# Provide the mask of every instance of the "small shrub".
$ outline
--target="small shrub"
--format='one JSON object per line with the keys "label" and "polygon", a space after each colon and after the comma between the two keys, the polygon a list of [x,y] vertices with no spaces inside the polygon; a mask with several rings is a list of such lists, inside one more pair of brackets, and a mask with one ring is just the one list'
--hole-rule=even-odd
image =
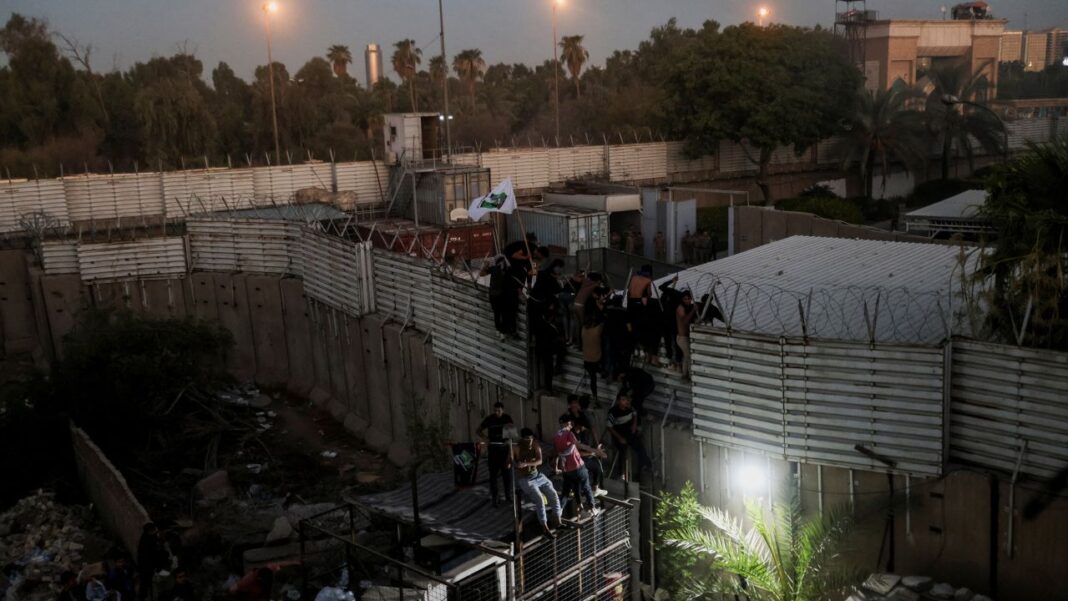
{"label": "small shrub", "polygon": [[657,527],[656,536],[657,545],[656,566],[660,588],[669,592],[672,599],[684,598],[681,594],[684,588],[694,579],[697,570],[708,564],[697,552],[664,544],[665,535],[669,533],[694,529],[700,526],[702,522],[697,492],[692,482],[687,482],[678,494],[665,492],[657,505],[655,514]]}

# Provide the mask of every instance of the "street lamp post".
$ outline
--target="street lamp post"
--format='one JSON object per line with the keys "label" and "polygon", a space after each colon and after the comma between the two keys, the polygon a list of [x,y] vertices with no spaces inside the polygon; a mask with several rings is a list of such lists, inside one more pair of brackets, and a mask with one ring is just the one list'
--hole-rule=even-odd
{"label": "street lamp post", "polygon": [[449,108],[448,71],[448,65],[446,55],[443,10],[443,1],[439,0],[440,43],[441,49],[441,55],[445,71],[443,80],[444,122],[446,141],[446,155],[451,161],[451,138],[450,121],[452,118]]}
{"label": "street lamp post", "polygon": [[277,119],[274,84],[272,51],[271,40],[271,13],[278,12],[278,6],[277,2],[271,1],[263,4],[263,9],[265,16],[269,78],[269,87],[271,104],[272,122],[276,164],[280,164],[280,150]]}
{"label": "street lamp post", "polygon": [[563,3],[564,0],[552,0],[552,22],[553,44],[554,90],[555,124],[555,139],[558,145],[560,137],[560,112],[559,89],[559,70],[557,30],[557,6]]}
{"label": "street lamp post", "polygon": [[979,103],[961,99],[956,96],[947,94],[942,96],[941,102],[949,108],[959,105],[971,106],[986,111],[996,118],[1002,128],[1003,138],[1003,145],[1002,152],[1003,160],[1006,164],[1009,159],[1009,144],[1008,131],[1006,126],[1000,115],[987,106]]}

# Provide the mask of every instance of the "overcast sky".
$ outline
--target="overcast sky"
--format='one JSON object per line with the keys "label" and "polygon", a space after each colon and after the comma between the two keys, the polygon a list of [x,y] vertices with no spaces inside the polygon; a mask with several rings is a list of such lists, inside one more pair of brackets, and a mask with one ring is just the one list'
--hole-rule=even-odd
{"label": "overcast sky", "polygon": [[[54,29],[93,47],[92,60],[97,71],[122,68],[158,55],[169,55],[184,45],[204,61],[206,74],[220,61],[228,62],[242,78],[250,79],[255,65],[266,63],[262,0],[0,0],[0,11],[5,21],[11,12],[46,18]],[[348,44],[355,59],[349,73],[364,81],[363,47],[372,42],[386,47],[385,71],[393,42],[410,36],[428,57],[439,53],[437,1],[431,0],[278,0],[281,9],[274,21],[274,57],[294,71],[312,56],[322,55],[330,44]],[[559,12],[558,35],[583,34],[593,64],[601,64],[614,49],[633,48],[648,36],[649,30],[675,16],[682,27],[696,27],[709,17],[727,25],[753,19],[759,0],[566,0]],[[552,55],[551,0],[444,0],[447,50],[449,57],[466,48],[480,48],[487,63],[512,62],[538,63]],[[1068,26],[1068,0],[992,0],[994,15],[1009,19],[1010,29]],[[832,24],[835,5],[831,0],[767,0],[774,20],[801,25]],[[940,18],[939,0],[869,0],[867,7],[878,11],[881,18]]]}

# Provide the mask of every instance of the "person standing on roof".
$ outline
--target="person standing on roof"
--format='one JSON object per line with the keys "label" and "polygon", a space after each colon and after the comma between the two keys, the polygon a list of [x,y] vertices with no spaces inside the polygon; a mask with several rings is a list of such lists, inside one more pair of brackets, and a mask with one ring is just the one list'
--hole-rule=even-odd
{"label": "person standing on roof", "polygon": [[604,327],[603,304],[598,297],[590,297],[587,302],[584,313],[585,317],[581,333],[582,351],[585,371],[588,377],[592,396],[597,399],[597,377],[602,368],[602,338]]}
{"label": "person standing on roof", "polygon": [[681,303],[681,293],[673,287],[678,283],[678,274],[670,281],[659,285],[661,310],[660,326],[667,355],[670,369],[677,370],[681,359],[682,352],[676,343],[677,329],[676,309]]}
{"label": "person standing on roof", "polygon": [[504,495],[507,502],[511,502],[513,486],[511,479],[509,455],[504,432],[505,427],[513,425],[513,419],[504,412],[504,405],[500,402],[496,402],[493,407],[493,413],[485,417],[481,423],[477,433],[483,440],[483,444],[488,446],[487,461],[489,472],[489,484],[493,507],[497,507],[499,503],[497,479],[499,475],[504,485]]}
{"label": "person standing on roof", "polygon": [[572,431],[574,420],[568,413],[559,417],[560,429],[554,437],[554,448],[557,454],[557,467],[563,471],[563,497],[566,501],[573,494],[580,508],[579,513],[580,517],[599,514],[600,512],[595,506],[595,498],[591,486],[589,473],[581,456],[582,451],[595,453],[599,456],[603,456],[603,451],[588,446],[579,442],[575,435]]}
{"label": "person standing on roof", "polygon": [[[551,538],[555,535],[553,529],[560,524],[562,512],[558,495],[551,482],[539,469],[543,462],[542,448],[535,439],[533,430],[524,427],[520,433],[520,440],[513,449],[512,459],[515,463],[518,485],[527,501],[534,506],[538,520],[545,534]],[[554,518],[553,527],[549,524],[546,509],[546,504],[551,510]]]}
{"label": "person standing on roof", "polygon": [[575,296],[573,307],[575,330],[573,338],[581,349],[581,331],[586,319],[586,314],[587,302],[592,296],[595,290],[601,286],[603,278],[600,273],[593,272],[585,276],[581,286]]}

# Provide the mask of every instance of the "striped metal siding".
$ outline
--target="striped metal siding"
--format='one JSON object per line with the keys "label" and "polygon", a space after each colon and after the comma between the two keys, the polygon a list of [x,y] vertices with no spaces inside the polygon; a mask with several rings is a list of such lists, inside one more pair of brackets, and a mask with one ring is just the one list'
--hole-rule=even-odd
{"label": "striped metal siding", "polygon": [[843,137],[837,136],[820,142],[815,146],[816,159],[819,164],[828,164],[841,163],[845,158],[846,154],[845,150],[846,146],[846,141]]}
{"label": "striped metal siding", "polygon": [[181,220],[190,215],[229,209],[246,208],[253,205],[254,195],[252,169],[229,169],[222,168],[202,170],[187,170],[162,173],[162,190],[167,216],[172,219]]}
{"label": "striped metal siding", "polygon": [[954,461],[1006,472],[1013,471],[1022,444],[1027,443],[1020,472],[1047,479],[1068,465],[1068,366],[1068,353],[957,340],[953,342],[952,363],[952,399],[950,423],[950,456]]}
{"label": "striped metal siding", "polygon": [[691,340],[694,436],[721,446],[759,452],[777,458],[785,458],[785,417],[783,409],[782,349],[778,339],[732,336],[710,330],[694,329]]}
{"label": "striped metal siding", "polygon": [[254,194],[257,199],[273,199],[278,202],[287,202],[293,199],[294,193],[298,190],[306,188],[320,188],[330,191],[334,190],[334,182],[333,165],[329,163],[314,163],[308,164],[261,167],[252,169]]}
{"label": "striped metal siding", "polygon": [[741,172],[754,170],[757,166],[750,161],[744,150],[739,144],[728,141],[721,141],[719,147],[719,171],[725,173]]}
{"label": "striped metal siding", "polygon": [[512,178],[514,188],[518,190],[540,189],[548,187],[550,168],[549,153],[547,149],[534,149],[532,150],[502,151],[482,153],[481,158],[482,166],[490,169],[492,180],[496,183],[508,177]]}
{"label": "striped metal siding", "polygon": [[309,227],[303,227],[300,245],[300,274],[303,278],[305,290],[308,296],[353,316],[361,316],[374,310],[369,295],[370,277],[369,242],[359,243],[318,232]]}
{"label": "striped metal siding", "polygon": [[[694,416],[690,382],[681,379],[678,373],[665,369],[646,365],[641,367],[655,379],[655,390],[645,401],[643,410],[651,411],[662,416],[670,410],[670,417],[690,422]],[[585,375],[581,352],[570,348],[564,360],[564,370],[560,373],[554,373],[554,387],[569,393],[590,394],[589,382]],[[605,381],[599,377],[597,398],[604,407],[609,407],[613,404],[620,387],[615,381]],[[672,403],[672,394],[676,397]]]}
{"label": "striped metal siding", "polygon": [[[798,340],[729,335],[722,331],[700,328],[694,330],[692,341],[694,413],[694,436],[721,445],[797,462],[926,476],[940,476],[943,464],[944,418],[944,353],[942,348],[882,344],[874,349],[865,344]],[[854,450],[857,443],[898,463],[892,470]]]}
{"label": "striped metal siding", "polygon": [[78,243],[74,241],[58,240],[60,241],[44,241],[41,246],[43,269],[46,274],[50,275],[73,274],[79,273],[78,250]]}
{"label": "striped metal siding", "polygon": [[19,232],[23,230],[21,220],[30,216],[34,213],[43,213],[58,226],[69,226],[69,219],[63,183],[59,180],[21,180],[0,182],[0,233]]}
{"label": "striped metal siding", "polygon": [[668,175],[695,172],[703,172],[714,171],[717,166],[716,156],[710,155],[706,155],[696,159],[688,159],[683,152],[684,142],[665,142],[666,163],[666,167]]}
{"label": "striped metal siding", "polygon": [[896,462],[894,471],[916,475],[939,476],[943,465],[944,353],[943,348],[882,345],[872,348],[866,345],[812,340],[808,345],[798,342],[784,344],[784,387],[787,459],[802,462],[883,471],[886,466],[857,452],[853,446],[859,444]]}
{"label": "striped metal siding", "polygon": [[1025,147],[1027,142],[1043,143],[1049,140],[1052,127],[1051,119],[1045,118],[1034,119],[1013,121],[1006,123],[1010,147],[1020,149]]}
{"label": "striped metal siding", "polygon": [[187,224],[192,268],[198,270],[278,274],[299,273],[299,255],[300,226],[295,223],[276,220],[224,220],[190,219]]}
{"label": "striped metal siding", "polygon": [[[377,203],[384,201],[383,195],[388,193],[390,182],[390,175],[389,168],[381,161],[363,161],[348,163],[340,163],[336,165],[335,172],[338,192],[352,191],[356,193],[356,204],[360,205]],[[343,206],[342,209],[351,209],[351,206]]]}
{"label": "striped metal siding", "polygon": [[162,183],[160,173],[144,173],[142,174],[91,175],[69,176],[62,179],[71,221],[103,221],[122,218],[144,218],[164,215]]}
{"label": "striped metal siding", "polygon": [[521,340],[508,339],[502,342],[497,335],[489,302],[488,288],[470,280],[462,280],[440,272],[433,272],[433,301],[430,313],[434,355],[464,368],[516,394],[526,397],[530,391],[526,337],[525,307],[521,304],[519,312],[518,327]]}
{"label": "striped metal siding", "polygon": [[376,310],[388,317],[427,332],[431,331],[432,319],[430,315],[433,303],[432,292],[431,263],[426,260],[407,256],[383,249],[372,249],[373,269],[374,299]]}
{"label": "striped metal siding", "polygon": [[794,147],[790,147],[778,147],[772,154],[770,164],[777,165],[806,163],[813,161],[813,151],[811,147],[799,155]]}
{"label": "striped metal siding", "polygon": [[554,148],[548,149],[549,157],[550,181],[557,182],[591,177],[595,178],[604,177],[607,173],[605,158],[606,147],[600,146],[576,146],[574,147]]}
{"label": "striped metal siding", "polygon": [[618,145],[612,145],[608,147],[608,157],[609,177],[610,181],[629,181],[655,179],[664,177],[668,172],[667,149],[665,142],[653,143]]}
{"label": "striped metal siding", "polygon": [[177,236],[120,243],[80,244],[77,249],[79,268],[82,280],[88,282],[128,279],[161,279],[183,277],[187,271],[184,238]]}
{"label": "striped metal siding", "polygon": [[452,162],[458,165],[481,166],[481,154],[477,152],[469,152],[471,153],[456,154],[450,157]]}

